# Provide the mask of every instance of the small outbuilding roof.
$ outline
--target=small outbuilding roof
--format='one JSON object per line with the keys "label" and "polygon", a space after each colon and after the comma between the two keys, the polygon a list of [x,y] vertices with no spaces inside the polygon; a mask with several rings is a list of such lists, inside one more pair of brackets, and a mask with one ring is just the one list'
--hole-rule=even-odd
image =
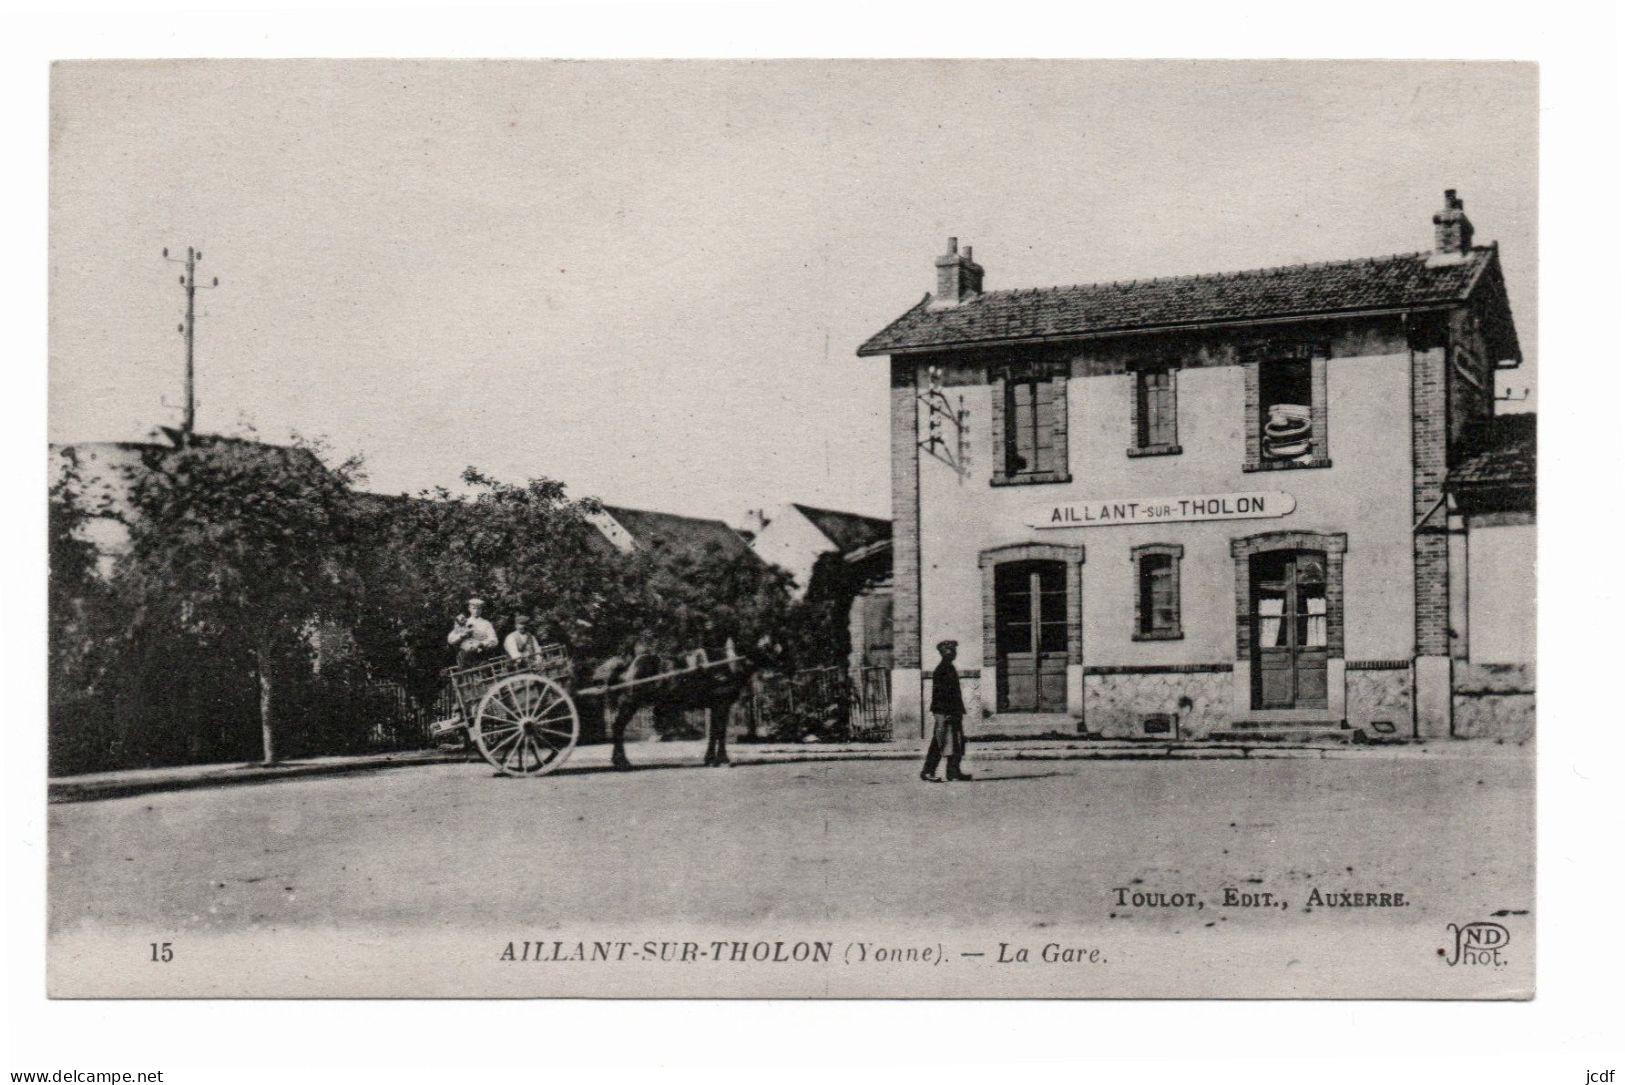
{"label": "small outbuilding roof", "polygon": [[1449,474],[1449,485],[1463,508],[1472,511],[1502,511],[1516,509],[1533,509],[1536,478],[1536,413],[1502,414],[1473,424],[1462,434],[1459,458]]}
{"label": "small outbuilding roof", "polygon": [[796,503],[792,506],[799,511],[844,554],[890,538],[892,525],[888,520],[851,513],[814,507]]}
{"label": "small outbuilding roof", "polygon": [[622,527],[638,545],[653,545],[675,550],[698,550],[714,545],[724,554],[731,556],[743,554],[756,555],[742,536],[721,520],[695,518],[662,512],[605,505],[603,510]]}

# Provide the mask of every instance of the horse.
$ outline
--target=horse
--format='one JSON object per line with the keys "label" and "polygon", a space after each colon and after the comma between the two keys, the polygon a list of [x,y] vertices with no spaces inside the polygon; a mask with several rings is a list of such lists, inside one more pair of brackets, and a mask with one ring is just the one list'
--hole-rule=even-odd
{"label": "horse", "polygon": [[612,765],[617,769],[632,768],[624,747],[624,732],[632,716],[644,707],[652,707],[657,718],[665,720],[684,710],[703,709],[707,712],[705,767],[728,765],[727,729],[733,706],[750,687],[753,675],[773,655],[766,638],[753,652],[741,655],[730,638],[715,656],[703,649],[671,658],[644,650],[605,660],[592,672],[596,684],[611,687],[631,682],[638,684],[606,691],[604,709],[613,742]]}

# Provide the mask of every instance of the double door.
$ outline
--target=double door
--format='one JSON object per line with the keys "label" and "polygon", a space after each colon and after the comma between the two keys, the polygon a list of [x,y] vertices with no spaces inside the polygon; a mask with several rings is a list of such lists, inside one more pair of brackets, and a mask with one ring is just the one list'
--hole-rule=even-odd
{"label": "double door", "polygon": [[1253,655],[1253,708],[1271,710],[1327,707],[1328,611],[1326,561],[1323,551],[1271,551],[1252,558],[1251,612]]}
{"label": "double door", "polygon": [[997,708],[1002,712],[1065,712],[1066,706],[1067,629],[1066,566],[1060,561],[1032,561],[1000,565],[995,574],[996,637],[998,668]]}

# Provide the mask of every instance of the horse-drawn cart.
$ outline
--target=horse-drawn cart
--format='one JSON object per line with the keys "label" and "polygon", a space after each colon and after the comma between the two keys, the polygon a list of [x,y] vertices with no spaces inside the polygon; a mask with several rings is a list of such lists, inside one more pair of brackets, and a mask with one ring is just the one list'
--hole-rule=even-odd
{"label": "horse-drawn cart", "polygon": [[[622,697],[624,707],[633,708],[644,703],[648,686],[673,684],[721,668],[737,669],[745,660],[733,651],[731,641],[722,659],[709,660],[703,650],[685,653],[680,660],[663,660],[647,655],[633,657],[615,672],[632,677],[571,692],[572,663],[563,645],[545,644],[535,653],[514,660],[505,656],[446,672],[457,708],[455,715],[430,725],[431,737],[440,739],[461,731],[487,762],[505,776],[544,776],[567,761],[580,736],[580,719],[573,697]],[[625,762],[619,741],[624,718],[615,727],[616,764]]]}
{"label": "horse-drawn cart", "polygon": [[579,715],[569,690],[571,663],[562,645],[544,645],[537,653],[518,659],[503,657],[446,672],[457,707],[456,715],[430,725],[431,737],[441,738],[463,730],[482,757],[503,775],[540,776],[554,770],[569,757],[580,735]]}

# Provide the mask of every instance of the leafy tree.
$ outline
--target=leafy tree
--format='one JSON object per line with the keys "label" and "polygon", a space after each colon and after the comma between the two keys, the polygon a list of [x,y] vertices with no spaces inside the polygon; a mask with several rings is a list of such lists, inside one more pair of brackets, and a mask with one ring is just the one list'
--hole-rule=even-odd
{"label": "leafy tree", "polygon": [[50,753],[53,769],[77,767],[91,757],[95,748],[109,744],[108,721],[99,703],[110,654],[105,648],[116,631],[118,607],[112,589],[98,574],[98,551],[85,535],[93,520],[111,511],[89,491],[75,451],[68,447],[55,466],[56,476],[48,491],[48,712],[51,736]]}
{"label": "leafy tree", "polygon": [[[130,550],[120,563],[119,576],[128,591],[132,625],[187,638],[195,651],[225,660],[249,659],[257,695],[263,762],[276,761],[279,678],[294,661],[308,656],[311,633],[323,621],[342,620],[352,607],[355,585],[351,569],[356,517],[351,486],[361,467],[354,459],[329,469],[310,446],[283,447],[232,438],[199,438],[193,445],[152,455],[132,491]],[[178,670],[201,662],[178,657],[173,664]]]}
{"label": "leafy tree", "polygon": [[666,653],[703,645],[718,647],[730,637],[743,649],[766,639],[794,650],[808,645],[806,610],[791,601],[788,576],[751,555],[714,546],[644,545],[625,555],[609,544],[588,519],[602,509],[595,500],[569,498],[562,483],[547,478],[509,485],[469,467],[462,477],[474,492],[456,496],[442,488],[407,497],[362,497],[365,545],[361,573],[366,595],[351,628],[375,675],[398,679],[423,704],[441,688],[440,673],[450,660],[444,636],[467,597],[477,594],[487,601],[487,614],[503,631],[520,612],[534,617],[540,638],[561,642],[584,669],[604,657],[625,653],[637,640]]}
{"label": "leafy tree", "polygon": [[487,599],[489,616],[505,629],[518,612],[534,616],[540,637],[562,642],[582,667],[624,651],[639,637],[661,650],[769,641],[789,649],[789,665],[816,665],[827,651],[828,614],[790,599],[788,577],[747,554],[714,547],[646,546],[622,555],[588,520],[601,506],[569,498],[562,484],[544,478],[513,486],[468,468],[465,495],[438,489],[396,498],[357,492],[358,460],[325,467],[320,447],[200,437],[187,447],[152,451],[130,482],[127,551],[104,578],[82,528],[110,510],[86,503],[72,459],[50,496],[52,763],[56,771],[246,755],[247,730],[257,725],[261,758],[355,747],[378,678],[396,680],[422,705],[437,695],[450,653],[444,638],[452,617],[471,593]]}
{"label": "leafy tree", "polygon": [[77,454],[71,447],[62,451],[59,473],[48,489],[48,573],[52,604],[70,604],[93,584],[97,558],[96,547],[84,537],[84,529],[99,511],[87,493]]}
{"label": "leafy tree", "polygon": [[791,597],[789,574],[765,564],[751,553],[724,549],[714,543],[696,547],[651,546],[634,551],[625,561],[623,596],[629,617],[636,617],[637,634],[660,650],[673,651],[700,646],[718,647],[731,638],[741,650],[765,641],[791,652],[801,645],[796,624],[801,616]]}
{"label": "leafy tree", "polygon": [[87,601],[101,589],[101,583],[96,575],[97,553],[95,546],[85,537],[85,530],[96,513],[87,494],[77,456],[71,448],[64,451],[58,475],[48,490],[48,568],[49,648],[53,674],[60,668],[66,674],[74,669],[74,657],[82,654],[84,643],[80,628]]}
{"label": "leafy tree", "polygon": [[503,628],[520,612],[536,618],[538,637],[562,642],[577,656],[601,655],[623,632],[627,612],[616,597],[621,581],[615,552],[586,518],[599,508],[594,502],[569,499],[561,482],[538,478],[521,486],[500,482],[471,467],[462,476],[473,492],[457,496],[442,488],[397,497],[361,496],[361,538],[357,566],[365,592],[351,625],[361,652],[375,674],[398,680],[423,704],[440,689],[440,672],[450,660],[445,635],[468,596],[477,594],[487,601],[487,616]]}

